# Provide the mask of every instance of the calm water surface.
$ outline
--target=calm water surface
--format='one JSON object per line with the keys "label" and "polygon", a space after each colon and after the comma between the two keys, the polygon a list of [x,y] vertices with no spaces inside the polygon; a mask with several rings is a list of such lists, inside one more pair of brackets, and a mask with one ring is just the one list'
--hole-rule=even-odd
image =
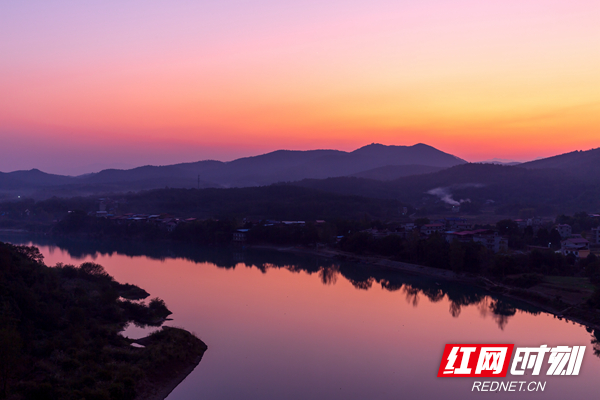
{"label": "calm water surface", "polygon": [[[521,303],[491,296],[474,288],[386,271],[363,265],[341,264],[326,260],[272,252],[156,246],[54,242],[20,236],[0,236],[0,240],[39,246],[47,265],[62,263],[77,264],[91,260],[101,264],[120,282],[132,283],[165,300],[173,315],[168,325],[182,327],[197,334],[210,347],[198,367],[167,399],[171,400],[206,399],[399,399],[529,398],[552,399],[596,397],[600,386],[600,359],[594,355],[591,334],[582,326],[561,320]],[[548,378],[544,376],[510,380],[547,380],[545,393],[470,393],[474,378],[435,378],[445,343],[513,343],[517,346],[562,345],[586,345],[587,350],[579,376]]]}

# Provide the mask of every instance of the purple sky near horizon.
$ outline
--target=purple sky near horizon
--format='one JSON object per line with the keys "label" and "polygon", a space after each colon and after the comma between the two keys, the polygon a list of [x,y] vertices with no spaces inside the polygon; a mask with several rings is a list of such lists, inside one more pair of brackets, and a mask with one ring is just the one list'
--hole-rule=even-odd
{"label": "purple sky near horizon", "polygon": [[521,161],[599,147],[600,122],[600,2],[589,0],[488,0],[423,0],[279,1],[271,0],[78,2],[62,1],[0,2],[0,172],[37,168],[50,173],[77,175],[111,167],[124,168],[214,159],[225,161],[281,149],[336,149],[350,151],[373,142],[392,145],[424,143],[472,162],[496,158]]}

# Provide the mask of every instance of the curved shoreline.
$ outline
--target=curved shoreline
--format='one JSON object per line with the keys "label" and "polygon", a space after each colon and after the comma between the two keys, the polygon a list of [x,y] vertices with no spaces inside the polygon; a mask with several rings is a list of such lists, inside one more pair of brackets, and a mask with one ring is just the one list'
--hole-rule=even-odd
{"label": "curved shoreline", "polygon": [[202,359],[203,355],[200,355],[193,360],[188,366],[177,372],[176,376],[161,384],[158,384],[156,388],[148,389],[148,391],[137,396],[135,400],[165,400],[175,389],[182,382],[192,373],[199,364]]}
{"label": "curved shoreline", "polygon": [[[135,398],[135,400],[163,400],[167,398],[172,391],[192,373],[199,364],[208,347],[204,342],[183,329],[177,328],[169,328],[178,330],[193,337],[195,342],[194,346],[201,346],[201,353],[191,359],[184,361],[175,361],[160,368],[159,372],[154,374],[154,379],[150,378],[146,384]],[[145,347],[150,346],[155,342],[150,335],[143,338],[131,340],[131,342]]]}

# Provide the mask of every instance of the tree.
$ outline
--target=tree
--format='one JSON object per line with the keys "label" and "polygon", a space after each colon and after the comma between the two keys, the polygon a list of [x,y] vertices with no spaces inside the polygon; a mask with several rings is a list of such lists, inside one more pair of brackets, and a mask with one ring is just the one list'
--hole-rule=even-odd
{"label": "tree", "polygon": [[430,223],[430,222],[429,218],[424,217],[422,218],[418,218],[414,220],[415,225],[419,227]]}
{"label": "tree", "polygon": [[465,249],[462,245],[459,240],[455,238],[450,245],[450,267],[453,271],[458,272],[463,271],[464,267]]}
{"label": "tree", "polygon": [[108,276],[108,275],[103,266],[92,262],[85,262],[80,265],[80,270],[85,273],[90,275],[99,276]]}
{"label": "tree", "polygon": [[559,249],[561,246],[561,241],[562,239],[559,233],[556,229],[552,229],[549,236],[549,242],[552,248],[555,249]]}
{"label": "tree", "polygon": [[4,326],[0,328],[0,398],[5,398],[8,393],[9,383],[19,369],[21,360],[21,349],[22,341],[20,335],[14,327],[10,326]]}

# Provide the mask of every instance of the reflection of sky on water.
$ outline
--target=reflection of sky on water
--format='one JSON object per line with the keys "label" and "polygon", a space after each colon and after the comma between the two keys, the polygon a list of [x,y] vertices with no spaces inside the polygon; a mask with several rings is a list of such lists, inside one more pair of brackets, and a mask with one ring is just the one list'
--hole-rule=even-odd
{"label": "reflection of sky on water", "polygon": [[[212,399],[254,398],[263,399],[416,399],[437,397],[447,399],[478,398],[485,394],[470,393],[473,378],[436,378],[444,345],[448,343],[513,343],[517,346],[588,345],[588,350],[579,377],[515,377],[511,380],[543,380],[548,382],[545,393],[498,393],[495,398],[533,397],[547,399],[592,396],[597,392],[600,359],[593,356],[590,334],[582,326],[561,320],[521,303],[493,297],[480,290],[456,284],[380,270],[364,265],[338,264],[331,261],[278,253],[205,249],[149,248],[148,256],[142,255],[143,249],[120,244],[125,251],[104,245],[95,260],[120,282],[137,284],[154,296],[163,298],[173,313],[168,325],[179,326],[194,332],[210,346],[198,368],[169,396],[170,400],[203,398]],[[39,246],[49,266],[58,262],[78,264],[92,257],[85,254],[94,248],[87,243],[80,247],[62,244],[51,251],[47,245]]]}
{"label": "reflection of sky on water", "polygon": [[130,322],[121,333],[125,337],[132,339],[138,339],[143,338],[147,336],[160,329],[159,327],[146,326],[144,327],[136,325]]}

